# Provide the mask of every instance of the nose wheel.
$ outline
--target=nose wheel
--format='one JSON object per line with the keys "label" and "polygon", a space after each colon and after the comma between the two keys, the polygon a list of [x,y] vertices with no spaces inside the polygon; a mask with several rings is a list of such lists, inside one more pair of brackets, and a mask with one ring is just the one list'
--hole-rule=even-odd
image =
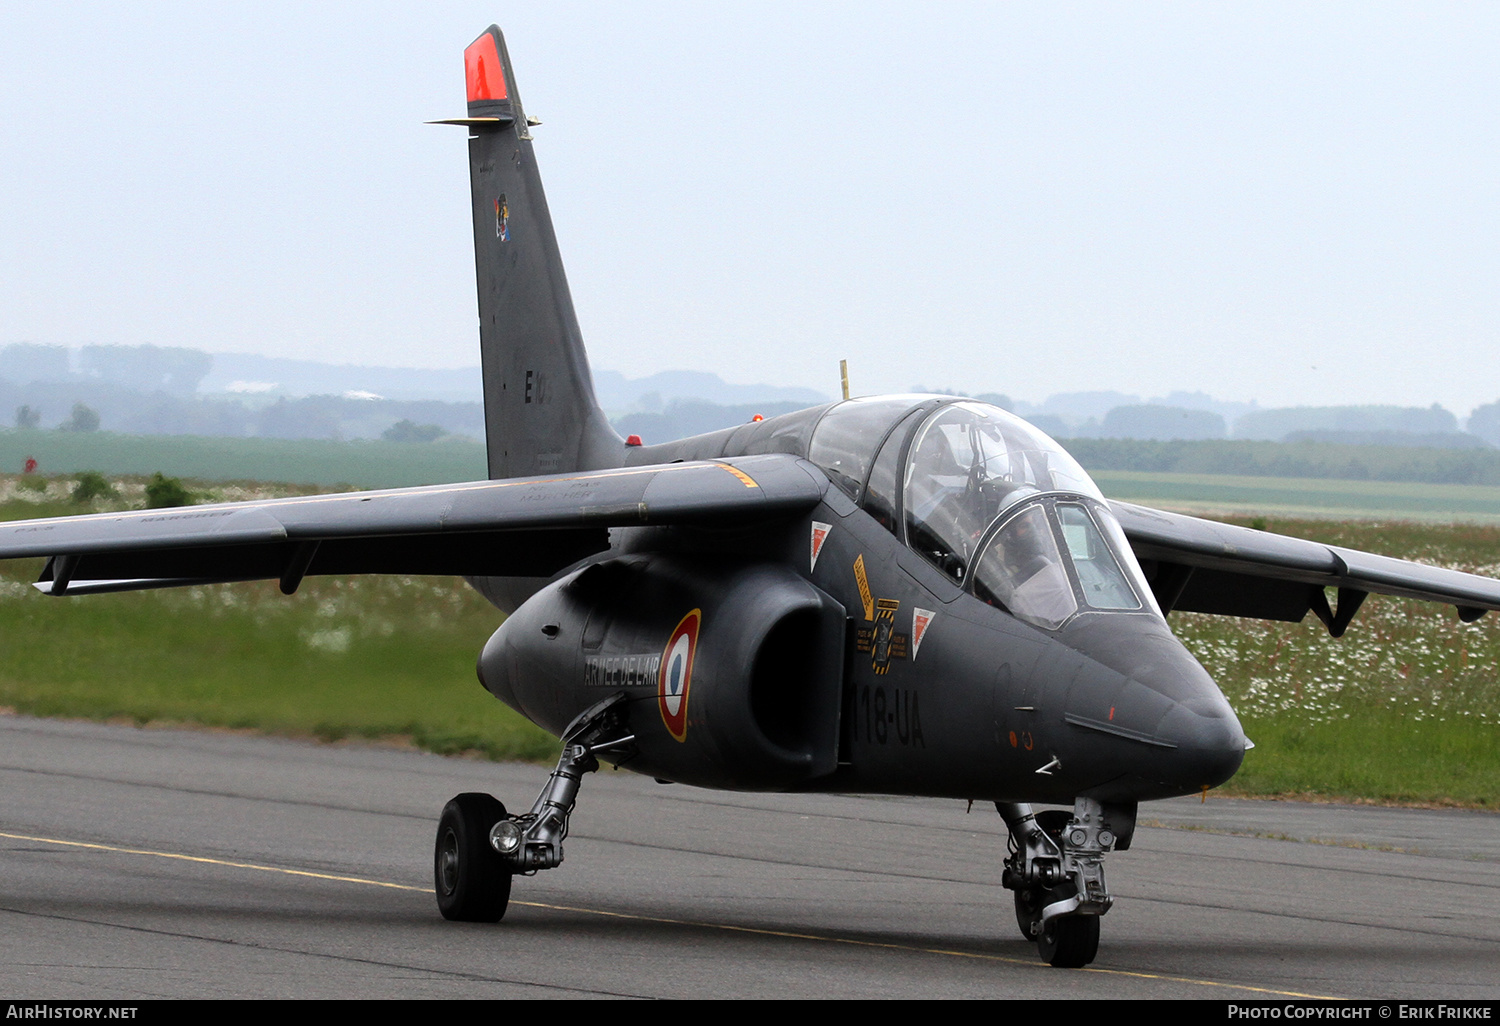
{"label": "nose wheel", "polygon": [[1018,924],[1024,937],[1036,943],[1040,957],[1050,965],[1061,968],[1079,968],[1089,964],[1096,958],[1100,934],[1100,917],[1096,914],[1064,914],[1043,922],[1042,912],[1048,905],[1069,900],[1076,894],[1071,884],[1053,888],[1023,888],[1015,892],[1015,905]]}
{"label": "nose wheel", "polygon": [[1075,914],[1057,917],[1043,924],[1036,940],[1040,957],[1054,967],[1065,968],[1080,968],[1088,965],[1096,958],[1100,935],[1100,916]]}
{"label": "nose wheel", "polygon": [[[1121,847],[1128,846],[1128,833],[1119,838],[1107,824],[1105,807],[1091,799],[1079,798],[1072,813],[1056,809],[1034,814],[1029,805],[996,803],[1010,834],[1011,853],[1006,861],[1002,884],[1014,891],[1016,921],[1024,937],[1037,943],[1040,958],[1056,968],[1078,968],[1090,964],[1097,955],[1101,917],[1114,903],[1103,878],[1103,856],[1122,839]],[[1135,809],[1111,809],[1111,818],[1133,830]]]}

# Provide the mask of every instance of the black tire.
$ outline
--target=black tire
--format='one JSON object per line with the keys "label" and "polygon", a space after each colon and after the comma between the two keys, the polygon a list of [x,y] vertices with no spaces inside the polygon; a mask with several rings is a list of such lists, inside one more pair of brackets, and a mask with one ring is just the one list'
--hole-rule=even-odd
{"label": "black tire", "polygon": [[1091,963],[1097,955],[1100,933],[1100,918],[1095,915],[1069,915],[1055,918],[1045,925],[1036,939],[1040,957],[1054,967],[1065,968],[1081,968]]}
{"label": "black tire", "polygon": [[479,793],[465,793],[454,797],[444,808],[438,827],[435,848],[434,880],[438,906],[444,918],[453,921],[496,923],[502,918],[508,905],[512,880],[511,869],[489,843],[489,829],[507,815],[504,806],[491,795]]}

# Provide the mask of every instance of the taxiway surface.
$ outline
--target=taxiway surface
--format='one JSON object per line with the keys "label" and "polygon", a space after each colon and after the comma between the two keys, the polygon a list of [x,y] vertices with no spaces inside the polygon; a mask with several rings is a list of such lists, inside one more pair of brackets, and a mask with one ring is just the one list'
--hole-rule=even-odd
{"label": "taxiway surface", "polygon": [[1096,997],[1278,999],[1284,996],[1485,999],[1500,995],[1500,815],[1197,799],[1146,806],[1132,851],[1111,855],[1107,872],[1118,904],[1104,920],[1100,956],[1088,971],[1051,970],[1019,934],[999,874],[1004,827],[990,806],[908,799],[726,794],[665,785],[608,769],[585,778],[562,868],[516,882],[510,912],[498,926],[444,923],[431,896],[431,852],[437,814],[455,792],[486,789],[515,807],[529,806],[548,770],[474,762],[399,750],[0,716],[0,992],[9,998],[326,997]]}

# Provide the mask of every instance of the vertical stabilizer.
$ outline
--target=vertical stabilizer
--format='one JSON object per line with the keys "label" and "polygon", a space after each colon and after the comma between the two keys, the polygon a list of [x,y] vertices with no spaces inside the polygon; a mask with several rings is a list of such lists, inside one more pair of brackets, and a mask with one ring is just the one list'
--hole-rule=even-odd
{"label": "vertical stabilizer", "polygon": [[469,117],[451,122],[468,125],[476,267],[489,473],[491,478],[525,476],[617,465],[623,446],[597,405],[587,360],[533,150],[533,143],[502,34],[493,25],[464,51]]}

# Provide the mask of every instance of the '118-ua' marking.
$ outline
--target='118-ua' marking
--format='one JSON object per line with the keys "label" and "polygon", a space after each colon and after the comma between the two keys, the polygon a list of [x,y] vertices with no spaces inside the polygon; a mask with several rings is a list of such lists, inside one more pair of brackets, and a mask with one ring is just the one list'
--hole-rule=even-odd
{"label": "'118-ua' marking", "polygon": [[865,727],[865,741],[884,745],[894,738],[900,745],[926,748],[922,732],[917,692],[909,689],[892,688],[888,697],[886,688],[878,686],[873,688],[868,685],[862,688],[860,695],[861,718]]}

